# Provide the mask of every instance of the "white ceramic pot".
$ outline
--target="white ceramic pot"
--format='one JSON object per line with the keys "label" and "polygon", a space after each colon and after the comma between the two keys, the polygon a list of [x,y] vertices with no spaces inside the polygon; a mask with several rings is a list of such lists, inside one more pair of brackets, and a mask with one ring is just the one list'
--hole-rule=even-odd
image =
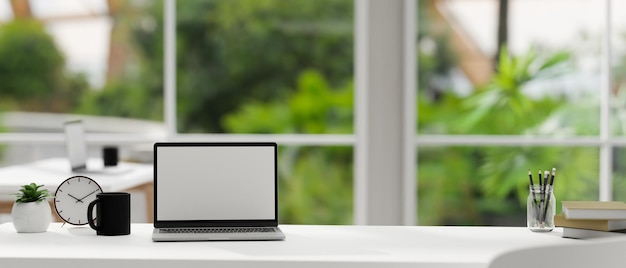
{"label": "white ceramic pot", "polygon": [[49,203],[46,201],[39,201],[41,202],[14,203],[11,214],[14,227],[20,233],[29,233],[46,232],[52,219],[51,211]]}

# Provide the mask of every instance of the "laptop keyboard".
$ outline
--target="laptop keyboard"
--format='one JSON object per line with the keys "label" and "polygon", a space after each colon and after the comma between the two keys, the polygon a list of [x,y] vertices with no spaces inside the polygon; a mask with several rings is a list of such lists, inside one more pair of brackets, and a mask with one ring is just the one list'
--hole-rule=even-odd
{"label": "laptop keyboard", "polygon": [[167,228],[155,229],[152,237],[153,241],[196,241],[219,240],[283,240],[285,237],[284,233],[277,227],[180,227],[178,228]]}
{"label": "laptop keyboard", "polygon": [[214,227],[210,228],[166,228],[161,230],[162,233],[170,233],[193,234],[200,234],[207,233],[205,234],[222,233],[261,233],[276,232],[276,229],[272,227]]}

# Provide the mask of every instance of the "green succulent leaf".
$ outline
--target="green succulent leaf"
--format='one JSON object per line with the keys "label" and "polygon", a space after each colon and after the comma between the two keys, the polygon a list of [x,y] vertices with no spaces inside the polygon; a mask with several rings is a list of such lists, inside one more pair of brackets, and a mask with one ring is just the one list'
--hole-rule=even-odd
{"label": "green succulent leaf", "polygon": [[43,185],[38,185],[34,183],[29,183],[31,184],[22,185],[18,193],[15,194],[17,203],[38,202],[43,201],[48,198],[52,197],[47,189],[42,189]]}

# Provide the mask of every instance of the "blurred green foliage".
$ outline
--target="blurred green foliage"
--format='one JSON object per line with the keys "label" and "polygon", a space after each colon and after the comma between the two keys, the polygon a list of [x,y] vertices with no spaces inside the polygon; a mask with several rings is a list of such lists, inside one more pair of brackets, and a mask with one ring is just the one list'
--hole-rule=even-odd
{"label": "blurred green foliage", "polygon": [[163,110],[163,93],[155,90],[149,90],[149,86],[138,81],[129,80],[125,82],[121,81],[115,81],[107,83],[103,89],[97,91],[93,90],[85,93],[82,97],[81,102],[73,111],[74,113],[133,118],[139,118],[155,120],[162,118]]}
{"label": "blurred green foliage", "polygon": [[[300,73],[307,69],[314,69],[321,73],[331,85],[340,83],[352,75],[352,1],[338,0],[312,1],[244,0],[240,1],[200,1],[179,3],[178,44],[178,67],[180,71],[178,76],[179,128],[181,132],[224,132],[220,122],[222,116],[234,111],[243,103],[251,100],[266,101],[284,98]],[[209,120],[196,120],[199,115]]]}
{"label": "blurred green foliage", "polygon": [[42,23],[34,20],[21,19],[11,21],[2,25],[0,31],[0,110],[60,111],[67,110],[76,104],[81,94],[87,89],[85,78],[80,75],[67,73],[63,56],[56,46],[50,35],[46,32]]}
{"label": "blurred green foliage", "polygon": [[324,77],[317,71],[308,70],[299,75],[297,89],[284,100],[273,100],[265,102],[254,100],[243,104],[239,110],[228,115],[223,118],[223,124],[228,132],[233,133],[313,133],[317,134],[328,133],[352,133],[353,103],[353,86],[350,82],[339,88],[332,89]]}
{"label": "blurred green foliage", "polygon": [[[223,116],[237,110],[242,103],[253,101],[263,102],[284,98],[295,87],[294,83],[302,72],[309,69],[317,70],[333,86],[342,83],[352,75],[352,44],[353,2],[348,0],[300,1],[265,0],[241,0],[235,1],[204,0],[200,1],[177,1],[177,33],[176,37],[177,57],[177,99],[178,131],[183,132],[221,133],[225,131],[221,123]],[[163,7],[161,1],[153,1],[142,7],[148,11],[138,15],[130,7],[128,12],[119,15],[118,22],[127,24],[134,43],[141,56],[140,71],[121,81],[107,85],[108,92],[94,93],[87,99],[80,112],[93,114],[122,115],[153,119],[161,118],[160,110],[136,111],[132,105],[133,101],[124,99],[127,90],[142,87],[145,97],[159,101],[154,97],[163,91]],[[109,103],[116,99],[126,103],[113,108],[99,106],[100,103]],[[299,131],[295,129],[283,129],[283,131]],[[134,86],[127,86],[129,81]]]}
{"label": "blurred green foliage", "polygon": [[479,88],[471,95],[463,100],[463,107],[467,113],[458,124],[454,124],[452,132],[459,133],[484,134],[484,133],[505,135],[506,134],[521,134],[543,122],[555,109],[564,103],[564,101],[545,95],[539,99],[534,99],[523,91],[525,85],[532,81],[536,82],[542,79],[549,79],[567,72],[569,68],[565,63],[569,61],[570,55],[566,52],[559,52],[543,57],[538,56],[533,49],[523,55],[515,57],[510,56],[506,47],[504,47],[499,58],[497,69],[491,80],[486,86]]}
{"label": "blurred green foliage", "polygon": [[[419,224],[478,225],[488,224],[499,225],[525,225],[525,205],[529,183],[527,173],[530,168],[537,179],[537,171],[556,167],[558,176],[555,185],[556,200],[597,199],[598,190],[597,171],[598,148],[554,147],[529,147],[508,145],[485,147],[423,147],[418,149],[418,214]],[[571,72],[572,56],[566,51],[538,53],[533,49],[522,55],[516,56],[509,55],[508,50],[503,47],[496,71],[489,83],[474,90],[467,96],[462,96],[450,90],[441,92],[436,99],[429,96],[428,90],[422,90],[418,102],[418,128],[420,133],[435,134],[516,135],[538,135],[555,136],[561,128],[588,130],[594,120],[571,120],[569,111],[578,106],[578,102],[572,102],[557,94],[545,94],[540,97],[533,97],[524,91],[529,83],[539,83]]]}

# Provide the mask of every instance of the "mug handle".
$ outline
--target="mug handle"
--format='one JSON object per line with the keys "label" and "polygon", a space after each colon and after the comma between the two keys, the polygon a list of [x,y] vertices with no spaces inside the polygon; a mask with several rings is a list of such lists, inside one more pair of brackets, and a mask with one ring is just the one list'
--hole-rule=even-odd
{"label": "mug handle", "polygon": [[93,209],[96,204],[100,202],[100,199],[94,199],[88,206],[87,214],[88,216],[87,222],[88,220],[89,225],[92,229],[97,230],[99,229],[99,227],[95,225],[93,218]]}

